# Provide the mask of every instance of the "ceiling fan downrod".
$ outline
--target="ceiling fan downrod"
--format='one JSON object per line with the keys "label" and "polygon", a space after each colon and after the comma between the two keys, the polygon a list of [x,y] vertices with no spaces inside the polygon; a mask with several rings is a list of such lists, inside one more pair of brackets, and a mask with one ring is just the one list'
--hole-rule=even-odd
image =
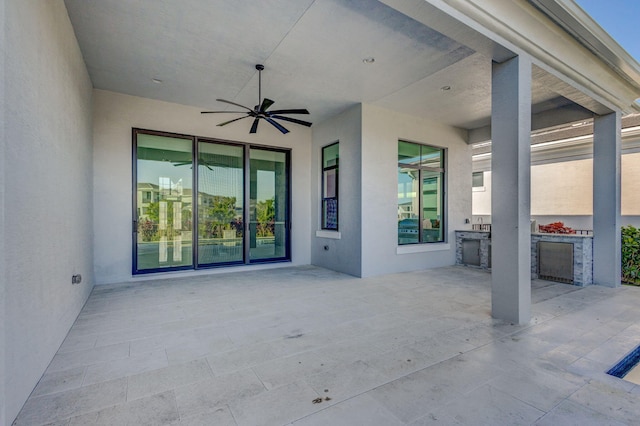
{"label": "ceiling fan downrod", "polygon": [[258,69],[259,75],[259,93],[258,102],[256,106],[255,105],[255,110],[258,111],[260,107],[262,99],[261,92],[261,73],[264,69],[264,65],[260,64],[256,64],[255,67],[257,71]]}

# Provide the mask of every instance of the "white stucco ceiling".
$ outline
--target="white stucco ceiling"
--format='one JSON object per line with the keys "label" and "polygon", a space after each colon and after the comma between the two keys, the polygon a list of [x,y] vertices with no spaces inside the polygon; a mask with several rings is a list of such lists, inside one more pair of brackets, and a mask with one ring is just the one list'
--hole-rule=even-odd
{"label": "white stucco ceiling", "polygon": [[[254,67],[256,63],[264,64],[262,95],[277,101],[273,108],[309,108],[311,122],[320,122],[357,103],[364,102],[469,129],[485,126],[489,123],[491,59],[457,42],[376,0],[65,0],[68,11],[93,83],[96,88],[215,110],[225,109],[225,105],[214,100],[221,97],[251,107],[257,103],[258,75]],[[570,102],[543,85],[534,83],[534,112],[565,105]],[[366,57],[376,58],[373,64],[362,63]],[[161,84],[154,83],[152,79],[162,80]]]}

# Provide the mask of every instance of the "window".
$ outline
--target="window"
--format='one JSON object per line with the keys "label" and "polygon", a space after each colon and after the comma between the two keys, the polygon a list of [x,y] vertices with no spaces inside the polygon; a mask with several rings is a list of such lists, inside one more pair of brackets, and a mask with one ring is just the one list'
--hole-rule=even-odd
{"label": "window", "polygon": [[322,221],[321,228],[328,230],[338,230],[338,188],[339,166],[339,143],[337,142],[322,148]]}
{"label": "window", "polygon": [[290,151],[243,144],[203,139],[197,137],[134,129],[133,141],[134,145],[133,274],[141,273],[287,260],[290,256],[289,220],[290,216]]}
{"label": "window", "polygon": [[472,177],[472,191],[475,192],[483,192],[485,191],[484,180],[484,172],[473,172]]}
{"label": "window", "polygon": [[472,182],[473,188],[480,188],[484,187],[484,172],[473,172],[472,177]]}
{"label": "window", "polygon": [[403,141],[398,141],[398,245],[421,243],[444,242],[444,207],[445,149]]}

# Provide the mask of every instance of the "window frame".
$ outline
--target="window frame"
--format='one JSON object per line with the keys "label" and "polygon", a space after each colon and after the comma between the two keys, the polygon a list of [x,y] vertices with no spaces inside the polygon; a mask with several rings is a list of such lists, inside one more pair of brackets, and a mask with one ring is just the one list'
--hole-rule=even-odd
{"label": "window frame", "polygon": [[[405,246],[431,244],[441,244],[447,242],[447,233],[446,228],[447,224],[447,167],[448,151],[446,147],[399,139],[397,145],[397,160],[398,176],[400,168],[410,169],[418,171],[418,179],[420,191],[417,196],[418,208],[418,241],[402,243],[398,240],[397,246]],[[441,173],[440,194],[440,204],[441,208],[440,219],[441,238],[437,241],[424,241],[422,223],[422,217],[424,209],[424,202],[423,185],[426,173]],[[420,147],[420,159],[418,165],[404,163],[399,160],[400,150],[399,148],[401,143],[410,144]],[[441,156],[440,167],[434,167],[422,165],[422,148],[424,147],[439,151]],[[400,227],[400,220],[398,220],[398,225],[397,230],[399,235]]]}
{"label": "window frame", "polygon": [[[139,128],[133,127],[132,132],[132,249],[132,275],[140,275],[178,271],[191,271],[233,266],[244,266],[269,263],[291,262],[292,258],[291,246],[293,237],[292,232],[292,166],[291,161],[292,149],[288,148],[212,138]],[[138,254],[138,221],[139,213],[137,180],[138,176],[138,157],[137,148],[138,135],[150,135],[187,140],[191,140],[192,194],[198,194],[199,179],[197,174],[200,161],[198,147],[200,142],[243,147],[244,157],[243,163],[244,179],[244,205],[243,220],[244,228],[243,235],[247,235],[245,242],[245,252],[242,261],[214,263],[199,263],[198,258],[199,243],[197,233],[199,216],[197,212],[197,197],[191,214],[192,230],[196,230],[192,236],[192,261],[190,265],[139,269]],[[251,259],[249,255],[249,239],[248,235],[250,186],[250,160],[249,155],[252,149],[278,152],[285,154],[286,202],[284,208],[286,236],[284,241],[285,249],[285,255],[271,258],[259,258]]]}
{"label": "window frame", "polygon": [[[485,191],[485,185],[484,181],[485,177],[484,175],[484,171],[478,171],[476,172],[472,172],[472,191],[475,192],[480,192]],[[482,178],[482,185],[475,186],[475,182],[476,176],[481,176]]]}
{"label": "window frame", "polygon": [[[320,199],[321,229],[329,231],[339,231],[339,151],[339,140],[332,143],[321,147],[321,188]],[[335,195],[332,197],[325,197],[325,191],[326,173],[331,171],[335,171]],[[334,199],[336,211],[335,227],[328,227],[327,222],[326,201]],[[325,153],[327,149],[334,147],[337,146],[338,150],[338,154],[336,158],[336,164],[326,167],[325,166]]]}

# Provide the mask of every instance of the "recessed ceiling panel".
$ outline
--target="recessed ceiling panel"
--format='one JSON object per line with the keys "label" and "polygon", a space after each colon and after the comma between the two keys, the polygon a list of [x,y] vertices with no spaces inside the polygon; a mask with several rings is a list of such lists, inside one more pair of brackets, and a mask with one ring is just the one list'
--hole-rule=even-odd
{"label": "recessed ceiling panel", "polygon": [[[253,64],[263,61],[272,53],[313,1],[309,0],[273,0],[263,1],[241,0],[65,0],[66,5],[94,86],[101,89],[192,105],[212,105],[216,97],[233,98],[244,87],[255,72]],[[161,85],[151,83],[152,77],[163,81]]]}

